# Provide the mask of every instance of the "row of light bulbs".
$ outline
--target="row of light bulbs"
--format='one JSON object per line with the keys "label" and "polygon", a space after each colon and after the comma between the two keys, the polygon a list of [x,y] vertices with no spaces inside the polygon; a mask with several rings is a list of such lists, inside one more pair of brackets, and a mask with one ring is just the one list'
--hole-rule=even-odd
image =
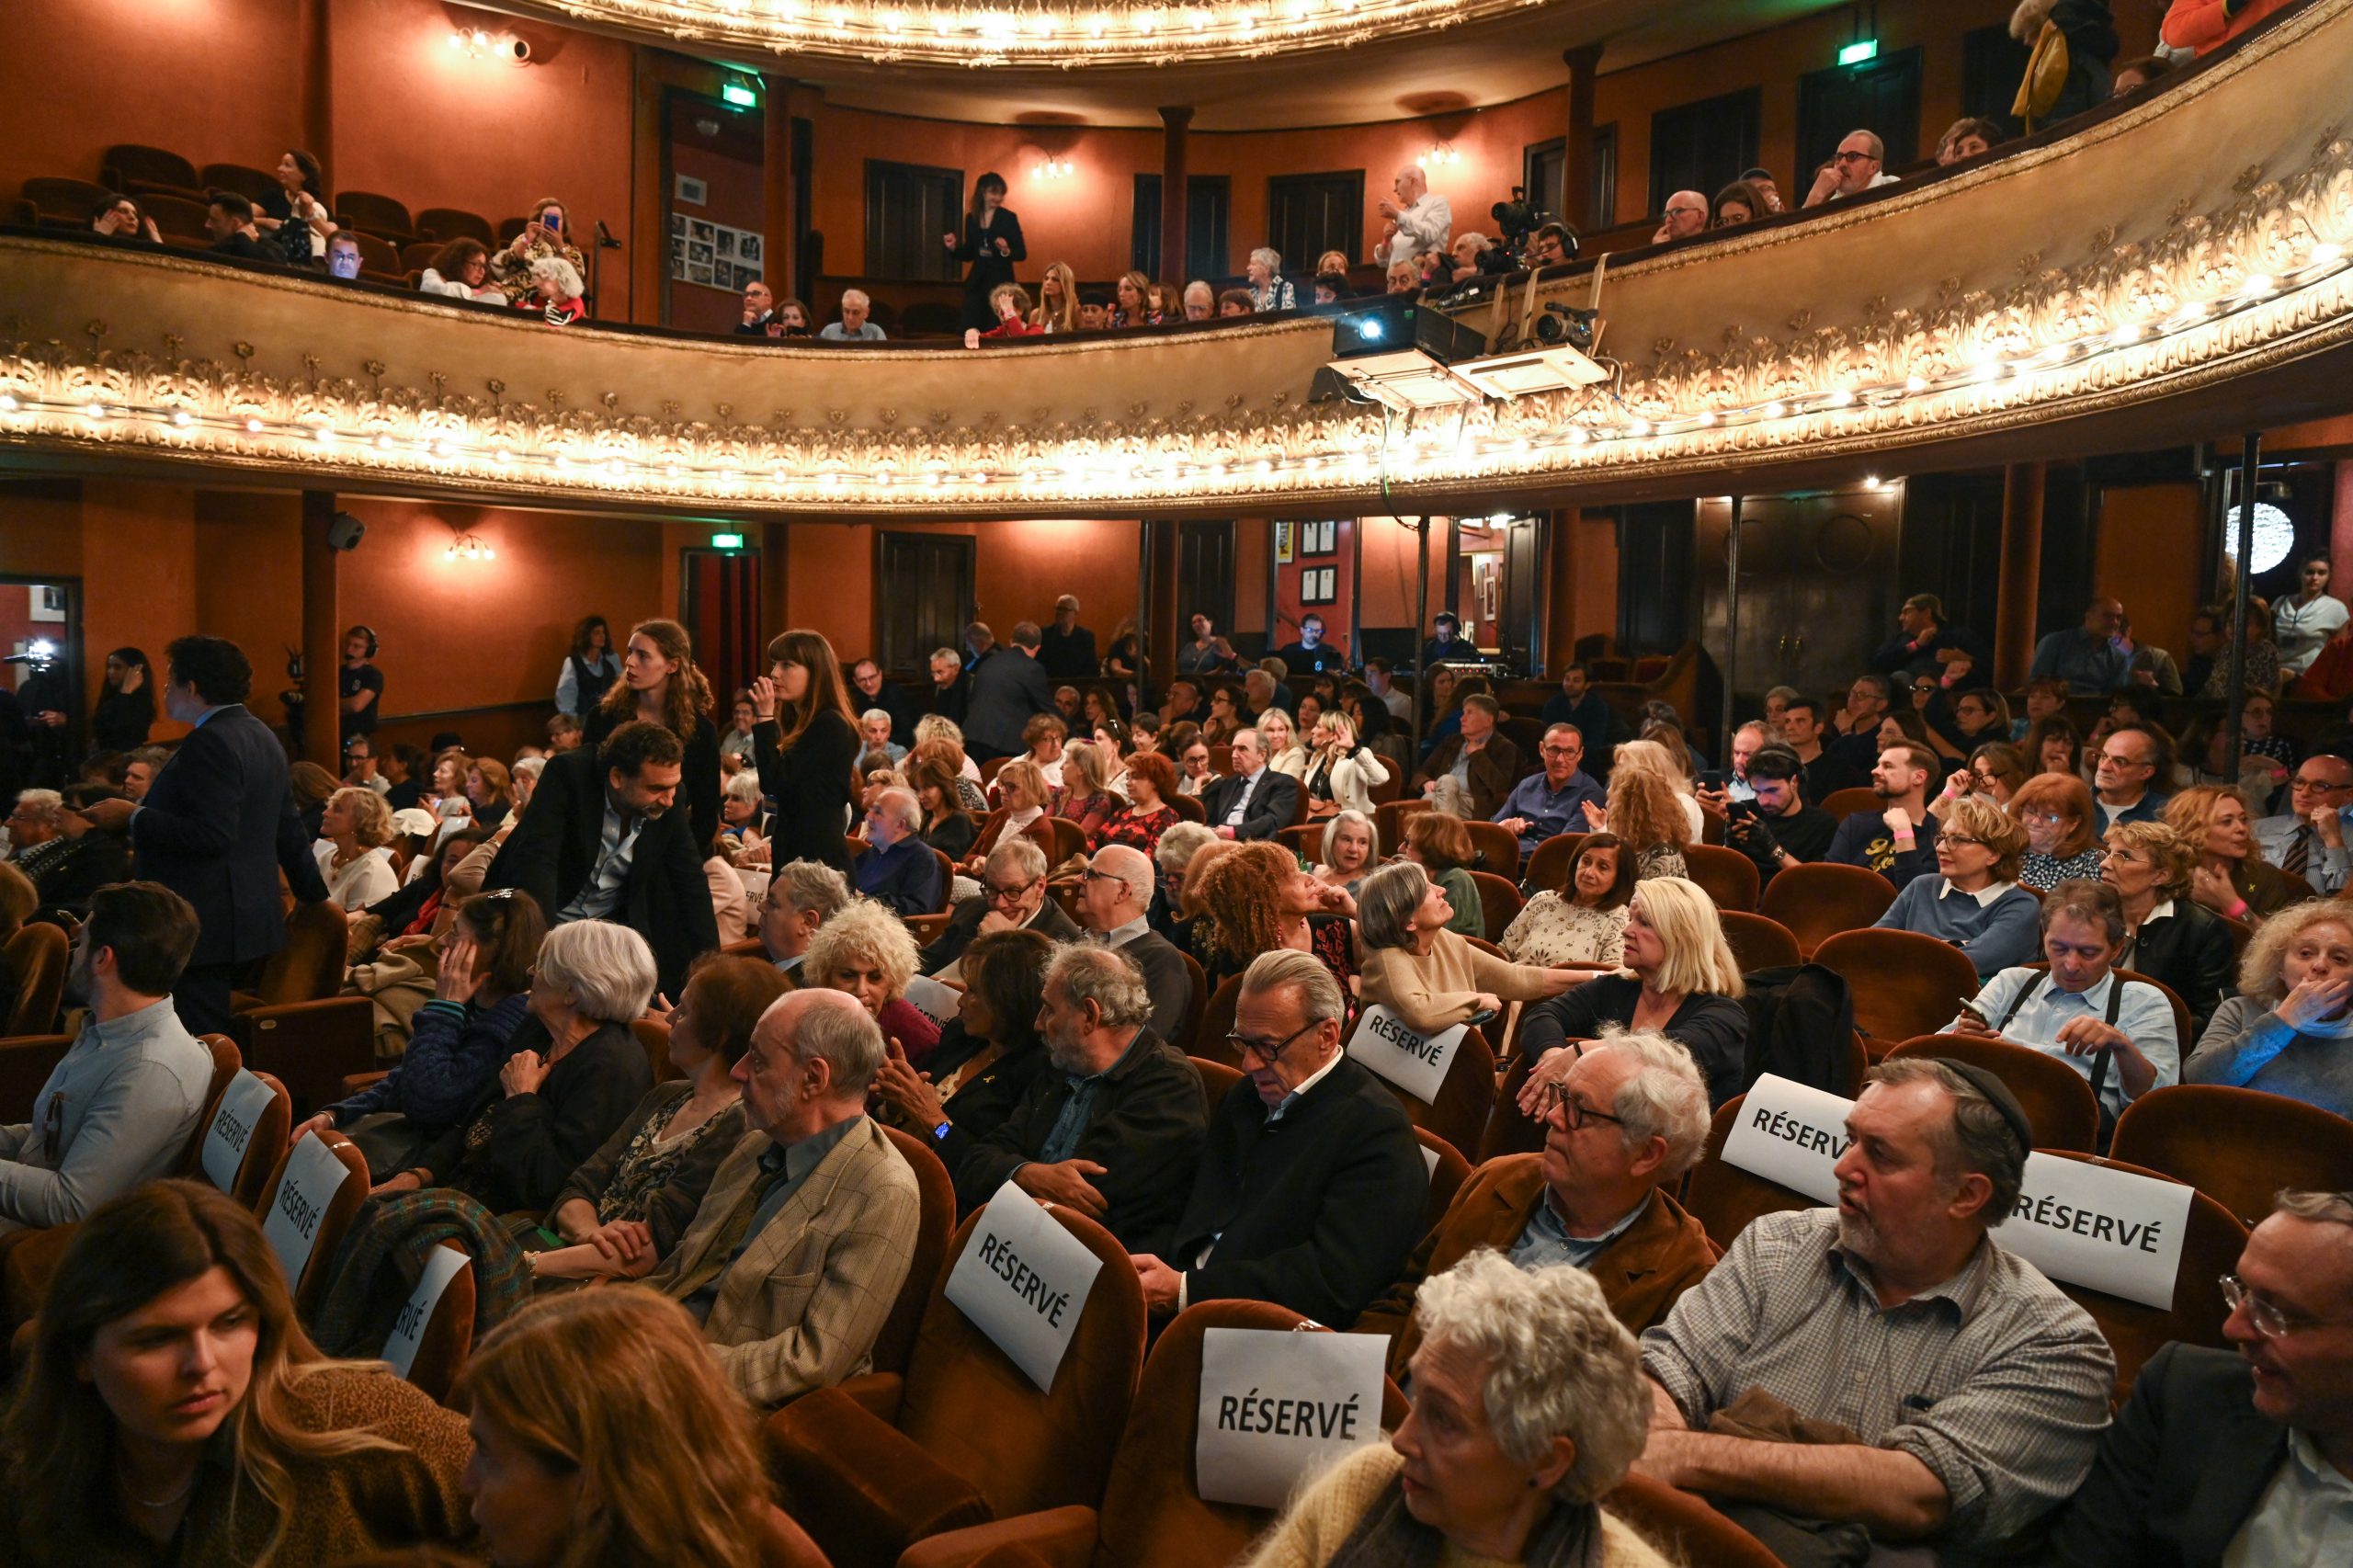
{"label": "row of light bulbs", "polygon": [[802,475],[779,466],[761,475],[733,466],[599,454],[525,451],[497,441],[483,454],[460,432],[410,437],[301,421],[268,421],[253,415],[201,415],[184,407],[61,403],[0,392],[0,434],[19,433],[43,415],[77,416],[89,426],[146,420],[168,431],[300,438],[320,452],[392,455],[404,448],[426,472],[513,478],[540,473],[570,487],[626,487],[684,497],[717,495],[751,501],[838,497],[845,490],[880,496],[901,491],[934,498],[942,491],[964,499],[1050,499],[1048,485],[1070,499],[1138,494],[1248,493],[1279,474],[1361,484],[1385,475],[1393,483],[1494,481],[1514,477],[1540,452],[1551,465],[1621,454],[1623,444],[1715,429],[1765,428],[1836,414],[1859,404],[1881,409],[1915,397],[1943,395],[2033,377],[2096,357],[2143,348],[2328,277],[2347,265],[2341,246],[2322,243],[2285,277],[2249,276],[2232,295],[2183,307],[2156,321],[2111,325],[2098,333],[2016,356],[1992,352],[1953,373],[1860,386],[1820,389],[1736,409],[1570,424],[1537,436],[1484,439],[1427,425],[1392,432],[1387,443],[1366,428],[1347,441],[1353,449],[1256,460],[1185,461],[1172,457],[1031,468],[1013,476],[935,463],[917,474],[882,466]]}
{"label": "row of light bulbs", "polygon": [[951,54],[1001,56],[1015,51],[1042,55],[1078,37],[1116,52],[1163,53],[1169,40],[1250,45],[1264,37],[1356,39],[1407,20],[1427,25],[1465,16],[1504,12],[1542,0],[1206,0],[1198,4],[1062,6],[1051,4],[960,6],[907,4],[899,0],[567,0],[568,9],[589,15],[608,11],[774,36],[779,47],[793,48],[828,41],[805,35],[809,25],[829,29],[842,40],[866,39],[899,52],[938,51]]}

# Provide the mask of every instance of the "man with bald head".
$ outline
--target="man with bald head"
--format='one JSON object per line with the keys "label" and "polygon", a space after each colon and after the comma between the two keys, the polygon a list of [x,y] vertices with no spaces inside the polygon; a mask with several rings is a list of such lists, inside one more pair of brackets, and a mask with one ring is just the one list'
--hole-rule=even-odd
{"label": "man with bald head", "polygon": [[847,993],[813,989],[790,992],[766,1009],[733,1072],[752,1129],[722,1162],[689,1228],[646,1283],[681,1303],[699,1319],[723,1375],[755,1405],[772,1405],[868,1370],[871,1350],[906,1276],[918,1232],[919,1199],[915,1174],[864,1108],[869,1088],[884,1058],[884,1041],[874,1020]]}
{"label": "man with bald head", "polygon": [[1395,200],[1381,200],[1378,208],[1385,220],[1381,239],[1374,248],[1374,258],[1385,267],[1416,262],[1425,252],[1445,252],[1449,246],[1451,226],[1450,207],[1446,198],[1430,193],[1426,174],[1418,165],[1406,165],[1398,171],[1393,187]]}
{"label": "man with bald head", "polygon": [[1881,138],[1867,130],[1857,130],[1842,140],[1833,159],[1819,171],[1803,204],[1807,209],[1896,182],[1896,177],[1883,172],[1884,147]]}
{"label": "man with bald head", "polygon": [[1657,244],[1703,233],[1707,228],[1710,208],[1708,199],[1702,193],[1692,190],[1676,191],[1667,200],[1661,224],[1654,235],[1652,243]]}
{"label": "man with bald head", "polygon": [[1097,852],[1083,875],[1079,902],[1081,921],[1092,942],[1121,952],[1141,970],[1152,1002],[1151,1029],[1163,1040],[1182,1040],[1191,1003],[1191,980],[1182,954],[1169,940],[1149,927],[1146,915],[1155,892],[1156,873],[1152,858],[1133,847],[1113,844]]}

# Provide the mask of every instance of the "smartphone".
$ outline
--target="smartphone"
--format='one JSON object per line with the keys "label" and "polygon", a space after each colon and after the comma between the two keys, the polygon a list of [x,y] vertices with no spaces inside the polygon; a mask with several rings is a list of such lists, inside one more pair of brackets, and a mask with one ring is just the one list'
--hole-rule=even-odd
{"label": "smartphone", "polygon": [[543,215],[540,220],[542,227],[551,231],[561,232],[563,225],[563,216],[560,212],[548,215]]}
{"label": "smartphone", "polygon": [[1711,790],[1720,791],[1728,788],[1731,780],[1731,773],[1723,770],[1702,771],[1697,775],[1696,783],[1699,788]]}
{"label": "smartphone", "polygon": [[1495,1009],[1480,1009],[1472,1014],[1465,1022],[1472,1027],[1482,1027],[1495,1020],[1499,1016]]}

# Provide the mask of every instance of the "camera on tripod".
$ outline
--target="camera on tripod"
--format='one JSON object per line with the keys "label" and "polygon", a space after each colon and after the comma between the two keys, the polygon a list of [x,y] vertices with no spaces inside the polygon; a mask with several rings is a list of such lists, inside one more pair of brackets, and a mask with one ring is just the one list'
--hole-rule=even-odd
{"label": "camera on tripod", "polygon": [[1589,353],[1594,344],[1598,312],[1550,301],[1531,324],[1532,335],[1538,342],[1550,346],[1566,345],[1583,353]]}

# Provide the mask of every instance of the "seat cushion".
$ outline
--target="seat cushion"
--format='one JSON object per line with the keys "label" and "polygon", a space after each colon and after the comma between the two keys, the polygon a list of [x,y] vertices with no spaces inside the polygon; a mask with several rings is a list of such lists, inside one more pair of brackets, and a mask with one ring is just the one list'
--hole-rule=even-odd
{"label": "seat cushion", "polygon": [[787,1494],[790,1511],[835,1563],[892,1563],[913,1542],[946,1530],[986,1522],[993,1513],[975,1487],[940,1465],[902,1433],[835,1390],[819,1390],[794,1403],[767,1424],[772,1460]]}

